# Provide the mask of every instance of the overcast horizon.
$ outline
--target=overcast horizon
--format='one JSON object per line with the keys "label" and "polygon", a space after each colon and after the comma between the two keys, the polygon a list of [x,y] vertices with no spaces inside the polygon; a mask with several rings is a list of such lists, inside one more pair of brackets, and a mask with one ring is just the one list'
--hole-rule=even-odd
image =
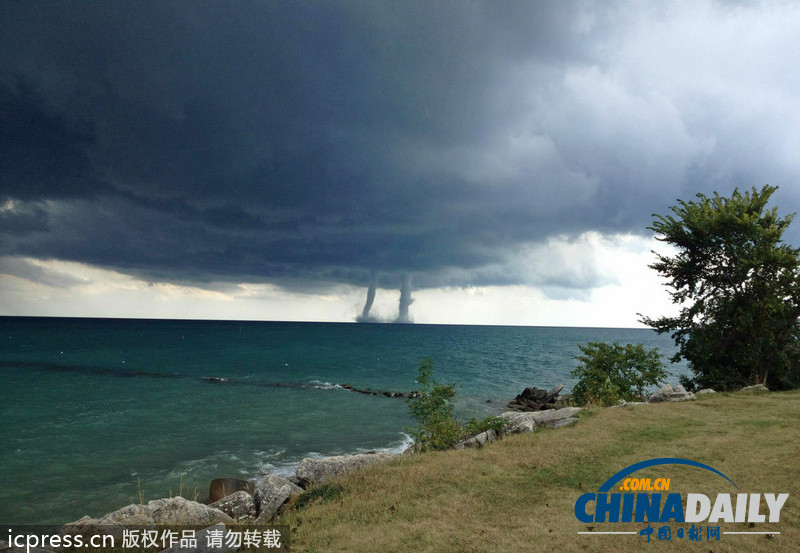
{"label": "overcast horizon", "polygon": [[[800,5],[794,2],[719,1],[695,2],[274,2],[2,3],[0,15],[0,315],[346,322],[355,320],[538,326],[641,327],[638,313],[656,317],[676,310],[650,264],[659,245],[647,227],[680,199],[777,185],[771,204],[782,214],[800,212],[800,58]],[[787,230],[786,242],[800,246],[800,222]]]}

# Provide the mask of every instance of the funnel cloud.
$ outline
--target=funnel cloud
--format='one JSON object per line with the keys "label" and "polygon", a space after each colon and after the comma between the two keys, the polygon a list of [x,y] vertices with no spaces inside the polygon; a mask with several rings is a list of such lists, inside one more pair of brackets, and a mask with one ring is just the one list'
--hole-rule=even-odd
{"label": "funnel cloud", "polygon": [[371,277],[367,292],[365,304],[361,315],[356,318],[356,322],[376,322],[376,319],[370,315],[370,311],[374,302],[377,285],[377,274],[373,273]]}
{"label": "funnel cloud", "polygon": [[400,292],[399,307],[398,316],[395,323],[407,324],[412,322],[409,315],[409,308],[413,301],[411,294],[412,289],[411,284],[411,274],[407,274],[402,277]]}

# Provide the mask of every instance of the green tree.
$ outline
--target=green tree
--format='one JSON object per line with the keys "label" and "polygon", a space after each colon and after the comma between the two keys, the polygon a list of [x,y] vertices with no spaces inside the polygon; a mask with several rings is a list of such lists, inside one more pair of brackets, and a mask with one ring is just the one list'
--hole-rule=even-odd
{"label": "green tree", "polygon": [[414,447],[417,451],[442,450],[453,447],[459,440],[489,430],[502,431],[507,421],[503,418],[491,416],[481,419],[472,418],[462,426],[457,420],[452,399],[456,395],[455,384],[441,384],[433,379],[433,362],[426,357],[420,364],[416,381],[420,388],[416,397],[409,398],[409,414],[418,422],[418,426],[407,429],[414,441]]}
{"label": "green tree", "polygon": [[682,379],[686,385],[730,389],[761,382],[771,388],[797,387],[800,356],[798,346],[800,307],[800,251],[783,243],[782,236],[794,216],[778,217],[777,208],[767,209],[766,205],[777,187],[765,186],[760,191],[755,188],[743,194],[736,189],[730,197],[697,195],[698,201],[678,201],[678,205],[671,208],[673,215],[656,215],[651,229],[657,233],[657,239],[675,247],[674,255],[658,255],[658,261],[650,266],[667,279],[673,302],[682,306],[677,316],[653,319],[643,316],[640,320],[660,333],[670,332],[679,350],[671,360],[687,359],[694,375],[692,379]]}
{"label": "green tree", "polygon": [[433,362],[426,357],[419,366],[416,382],[420,387],[418,397],[410,400],[409,405],[409,414],[418,422],[418,426],[409,430],[418,451],[440,450],[452,447],[462,437],[462,429],[456,419],[451,399],[456,395],[454,384],[447,385],[436,382],[433,377]]}
{"label": "green tree", "polygon": [[621,400],[634,401],[643,399],[646,389],[664,382],[667,376],[665,366],[657,349],[646,350],[642,344],[621,346],[617,343],[590,343],[578,346],[583,354],[575,358],[582,362],[570,375],[578,380],[571,393],[572,400],[579,405],[591,405],[610,406],[616,404]]}

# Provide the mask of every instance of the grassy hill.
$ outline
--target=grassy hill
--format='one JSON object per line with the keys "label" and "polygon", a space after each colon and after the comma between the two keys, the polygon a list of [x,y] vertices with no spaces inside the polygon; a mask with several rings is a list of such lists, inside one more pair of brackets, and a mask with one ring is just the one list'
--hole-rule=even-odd
{"label": "grassy hill", "polygon": [[[287,511],[278,522],[292,526],[292,551],[343,552],[370,552],[607,551],[628,552],[657,550],[705,552],[746,551],[800,551],[800,392],[758,394],[719,394],[692,402],[648,405],[585,411],[574,426],[509,437],[479,450],[450,451],[406,456],[341,480],[328,490],[328,498]],[[707,464],[728,476],[739,488],[705,470],[675,464],[638,471],[635,476],[672,478],[670,492],[707,494],[713,501],[718,493],[790,493],[778,524],[719,524],[723,531],[780,531],[780,536],[724,535],[707,543],[704,523],[701,543],[673,537],[672,541],[658,541],[654,533],[649,544],[641,535],[579,535],[578,531],[640,531],[646,523],[583,525],[574,515],[574,503],[581,494],[594,491],[616,472],[636,462],[662,457],[679,457]],[[691,525],[670,523],[673,532]]]}

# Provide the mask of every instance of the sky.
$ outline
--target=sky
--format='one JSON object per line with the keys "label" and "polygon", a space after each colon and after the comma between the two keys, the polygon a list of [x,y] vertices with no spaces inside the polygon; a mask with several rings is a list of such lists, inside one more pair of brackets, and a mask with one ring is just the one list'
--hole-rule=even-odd
{"label": "sky", "polygon": [[[0,2],[0,315],[346,321],[363,317],[371,283],[375,293],[368,320],[405,320],[420,323],[640,327],[638,312],[654,317],[675,312],[665,287],[651,268],[655,250],[669,253],[647,227],[680,199],[776,184],[773,202],[784,215],[800,209],[800,6],[796,2],[430,1],[32,2]],[[792,245],[800,245],[797,223],[784,236]]]}

